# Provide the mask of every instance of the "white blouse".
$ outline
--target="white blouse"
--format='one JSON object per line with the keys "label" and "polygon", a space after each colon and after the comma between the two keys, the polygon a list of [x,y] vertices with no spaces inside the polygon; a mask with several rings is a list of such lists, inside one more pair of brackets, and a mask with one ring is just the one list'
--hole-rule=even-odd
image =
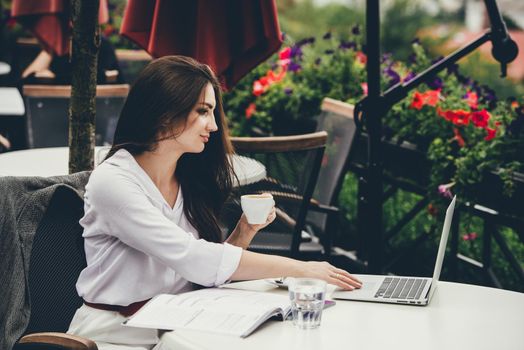
{"label": "white blouse", "polygon": [[87,266],[81,273],[76,285],[79,295],[88,302],[127,306],[132,303],[148,299],[161,293],[177,293],[190,290],[190,281],[205,286],[219,285],[228,280],[238,266],[242,252],[241,248],[225,243],[213,243],[200,239],[195,229],[189,222],[183,212],[183,197],[180,188],[174,207],[170,207],[150,178],[127,150],[121,149],[94,170],[87,184],[84,199],[85,216],[79,221],[84,229],[85,249],[87,261]]}

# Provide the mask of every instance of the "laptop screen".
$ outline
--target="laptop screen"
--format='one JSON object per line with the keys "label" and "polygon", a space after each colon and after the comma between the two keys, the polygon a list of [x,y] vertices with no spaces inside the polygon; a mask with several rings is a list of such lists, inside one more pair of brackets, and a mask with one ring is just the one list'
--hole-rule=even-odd
{"label": "laptop screen", "polygon": [[456,197],[455,195],[447,209],[442,231],[437,257],[434,269],[430,291],[429,299],[431,298],[435,290],[436,290],[437,282],[439,279],[444,258],[446,249],[447,242],[452,221],[456,201]]}

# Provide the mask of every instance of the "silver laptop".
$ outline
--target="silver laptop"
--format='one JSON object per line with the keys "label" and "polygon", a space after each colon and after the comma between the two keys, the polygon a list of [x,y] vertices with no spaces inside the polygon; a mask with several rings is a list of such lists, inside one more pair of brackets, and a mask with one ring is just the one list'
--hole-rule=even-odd
{"label": "silver laptop", "polygon": [[436,289],[441,271],[454,210],[456,199],[456,195],[451,202],[447,209],[439,246],[432,278],[395,276],[375,275],[354,275],[363,282],[362,288],[351,291],[337,291],[333,294],[333,298],[338,299],[366,301],[389,303],[398,303],[412,305],[428,305]]}

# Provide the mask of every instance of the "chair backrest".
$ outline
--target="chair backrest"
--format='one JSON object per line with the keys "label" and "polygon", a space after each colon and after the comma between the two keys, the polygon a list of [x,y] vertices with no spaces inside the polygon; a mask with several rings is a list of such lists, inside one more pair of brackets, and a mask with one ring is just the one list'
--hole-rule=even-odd
{"label": "chair backrest", "polygon": [[294,224],[291,230],[293,234],[290,255],[298,254],[302,228],[303,229],[308,208],[318,176],[326,141],[328,136],[325,131],[302,135],[270,137],[232,137],[232,142],[237,153],[257,160],[265,166],[267,175],[265,179],[249,185],[240,187],[240,193],[256,193],[269,192],[273,194],[277,207],[290,218]]}
{"label": "chair backrest", "polygon": [[66,332],[75,312],[83,302],[77,293],[75,285],[81,271],[86,265],[82,234],[83,230],[79,223],[79,219],[83,216],[83,201],[65,188],[57,188],[36,231],[33,242],[31,253],[28,278],[31,304],[31,312],[26,334],[38,332]]}
{"label": "chair backrest", "polygon": [[116,55],[120,68],[127,82],[132,83],[136,80],[141,71],[148,63],[152,61],[152,56],[148,54],[145,50],[121,49],[116,49]]}
{"label": "chair backrest", "polygon": [[[26,135],[28,148],[55,147],[68,146],[68,123],[69,105],[71,93],[71,86],[67,85],[54,86],[50,85],[24,85],[23,92],[26,108]],[[96,145],[111,144],[114,132],[119,115],[129,91],[129,85],[125,84],[116,85],[98,85],[96,95],[96,112],[95,141]]]}
{"label": "chair backrest", "polygon": [[[320,114],[317,121],[317,130],[325,130],[328,134],[328,138],[326,144],[326,149],[320,170],[316,187],[314,191],[313,198],[323,205],[335,205],[342,185],[344,176],[357,130],[353,116],[353,106],[343,102],[329,98],[325,98],[322,103]],[[311,222],[321,229],[325,229],[327,219],[326,215],[316,212],[308,212],[308,222]]]}

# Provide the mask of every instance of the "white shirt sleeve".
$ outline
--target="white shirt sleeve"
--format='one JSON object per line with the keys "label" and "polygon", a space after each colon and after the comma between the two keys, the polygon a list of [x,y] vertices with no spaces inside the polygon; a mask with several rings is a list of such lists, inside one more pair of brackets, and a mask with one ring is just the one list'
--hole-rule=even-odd
{"label": "white shirt sleeve", "polygon": [[237,268],[239,263],[242,252],[241,248],[225,243],[214,243],[201,239],[196,239],[191,233],[187,232],[168,219],[159,208],[155,207],[139,185],[126,175],[111,173],[110,180],[100,172],[91,176],[89,196],[86,200],[92,208],[96,208],[89,216],[87,211],[84,219],[99,228],[105,233],[116,237],[128,246],[138,250],[150,256],[171,268],[187,280],[205,286],[219,285],[228,280]]}

